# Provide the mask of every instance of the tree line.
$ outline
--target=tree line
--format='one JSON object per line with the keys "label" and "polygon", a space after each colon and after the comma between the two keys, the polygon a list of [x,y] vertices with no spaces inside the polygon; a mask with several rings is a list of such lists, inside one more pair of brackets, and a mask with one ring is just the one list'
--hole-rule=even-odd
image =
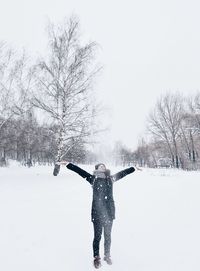
{"label": "tree line", "polygon": [[200,92],[195,93],[197,94],[185,97],[179,93],[167,93],[159,98],[156,103],[155,106],[147,118],[147,124],[145,136],[140,141],[136,150],[132,151],[123,146],[118,151],[118,156],[125,164],[129,164],[130,162],[135,163],[141,166],[154,167],[166,167],[181,168],[187,170],[195,170],[200,169]]}

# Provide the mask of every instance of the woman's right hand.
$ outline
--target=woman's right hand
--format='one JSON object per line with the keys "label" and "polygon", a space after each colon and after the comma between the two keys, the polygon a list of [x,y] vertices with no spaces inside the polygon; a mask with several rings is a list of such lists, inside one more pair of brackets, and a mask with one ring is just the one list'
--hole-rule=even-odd
{"label": "woman's right hand", "polygon": [[66,161],[62,160],[64,161],[56,162],[57,165],[63,165],[67,166],[69,163],[70,162]]}

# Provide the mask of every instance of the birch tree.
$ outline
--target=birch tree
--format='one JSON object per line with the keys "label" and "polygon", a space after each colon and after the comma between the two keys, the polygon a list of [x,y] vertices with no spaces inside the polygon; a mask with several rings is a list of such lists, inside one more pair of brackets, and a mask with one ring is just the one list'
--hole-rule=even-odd
{"label": "birch tree", "polygon": [[91,128],[96,111],[90,98],[92,86],[92,84],[94,77],[99,70],[94,64],[95,51],[97,46],[95,42],[91,42],[83,44],[81,43],[79,22],[77,18],[72,17],[59,26],[50,25],[48,30],[49,56],[40,60],[36,67],[35,77],[36,81],[33,103],[35,106],[45,112],[45,116],[57,126],[56,139],[57,137],[57,153],[55,157],[56,162],[61,160],[71,148],[70,144],[72,138],[75,145],[80,139],[83,141],[91,135]]}

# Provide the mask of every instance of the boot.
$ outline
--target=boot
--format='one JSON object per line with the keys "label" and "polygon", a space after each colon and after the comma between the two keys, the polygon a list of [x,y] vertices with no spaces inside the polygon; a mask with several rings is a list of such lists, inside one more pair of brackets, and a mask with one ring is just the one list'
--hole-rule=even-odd
{"label": "boot", "polygon": [[101,267],[101,258],[99,256],[95,256],[94,258],[94,262],[92,263],[94,263],[94,267],[97,269]]}
{"label": "boot", "polygon": [[104,262],[105,260],[108,265],[112,265],[112,261],[110,256],[104,256]]}

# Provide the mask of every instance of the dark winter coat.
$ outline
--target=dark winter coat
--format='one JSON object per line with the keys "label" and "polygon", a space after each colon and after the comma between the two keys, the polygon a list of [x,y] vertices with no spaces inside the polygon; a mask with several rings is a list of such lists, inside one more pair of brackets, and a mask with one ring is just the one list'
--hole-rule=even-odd
{"label": "dark winter coat", "polygon": [[79,167],[71,163],[67,164],[67,168],[77,173],[82,177],[86,179],[92,186],[93,190],[93,197],[92,206],[91,217],[93,222],[95,221],[99,221],[105,223],[108,221],[112,221],[115,217],[115,206],[113,196],[113,183],[118,180],[135,171],[135,168],[133,167],[128,168],[108,177],[104,178],[98,178],[94,175],[92,175],[85,171]]}

